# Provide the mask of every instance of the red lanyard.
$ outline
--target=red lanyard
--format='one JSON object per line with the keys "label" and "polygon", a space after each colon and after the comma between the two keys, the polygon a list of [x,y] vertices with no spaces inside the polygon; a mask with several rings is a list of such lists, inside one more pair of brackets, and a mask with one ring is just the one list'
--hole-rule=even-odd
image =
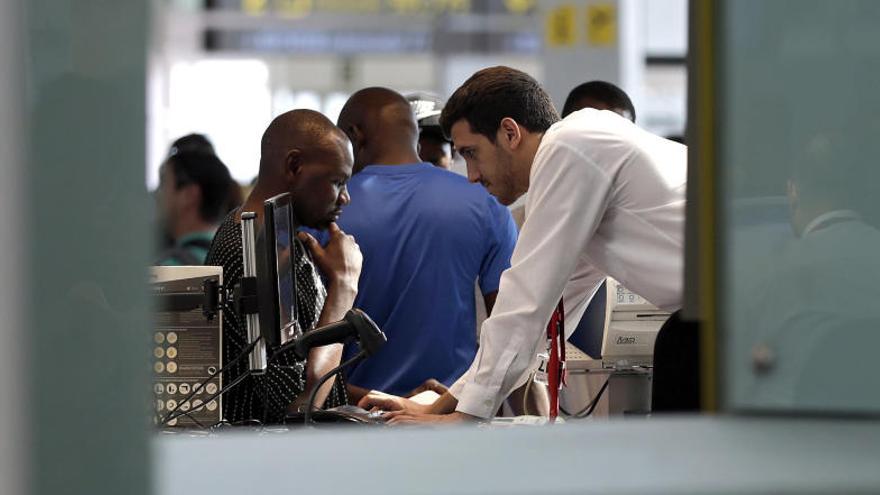
{"label": "red lanyard", "polygon": [[565,347],[564,314],[563,300],[561,298],[556,308],[551,317],[547,327],[547,337],[549,349],[549,359],[547,369],[550,403],[549,414],[551,423],[553,423],[558,415],[559,409],[559,393],[562,386],[565,382]]}

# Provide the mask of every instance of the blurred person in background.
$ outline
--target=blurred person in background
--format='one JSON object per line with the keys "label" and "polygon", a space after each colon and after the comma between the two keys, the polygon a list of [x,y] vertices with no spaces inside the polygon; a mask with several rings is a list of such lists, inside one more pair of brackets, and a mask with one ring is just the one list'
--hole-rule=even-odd
{"label": "blurred person in background", "polygon": [[628,95],[619,87],[609,82],[598,80],[594,80],[582,84],[576,87],[571,91],[566,99],[561,115],[563,119],[573,112],[586,108],[592,108],[600,110],[609,110],[622,116],[634,123],[636,122],[636,113],[633,105]]}
{"label": "blurred person in background", "polygon": [[444,136],[438,120],[443,107],[442,101],[438,96],[427,93],[414,93],[405,97],[412,108],[419,129],[418,150],[419,158],[424,162],[431,163],[436,166],[447,170],[451,169],[453,152],[451,142]]}
{"label": "blurred person in background", "polygon": [[163,250],[156,261],[157,265],[203,265],[219,222],[235,203],[241,202],[238,184],[231,177],[228,169],[215,155],[198,151],[179,151],[171,155],[160,168],[160,180],[156,195],[157,210],[162,233],[171,240],[171,245]]}
{"label": "blurred person in background", "polygon": [[191,152],[195,152],[216,155],[214,147],[210,140],[205,135],[197,133],[191,133],[176,139],[169,148],[168,157],[178,153]]}
{"label": "blurred person in background", "polygon": [[[879,155],[880,147],[872,130],[854,125],[807,134],[799,146],[799,156],[791,163],[787,190],[793,238],[754,264],[747,290],[743,291],[747,309],[744,313],[748,342],[752,347],[738,356],[744,368],[753,370],[748,383],[737,393],[762,406],[872,410],[880,405],[880,398],[875,392],[880,386],[880,376],[864,371],[866,364],[874,361],[880,326],[880,307],[876,303],[877,281],[880,277],[880,232],[871,221],[879,169],[871,158]],[[816,366],[829,356],[847,356],[846,360],[831,367]],[[861,125],[866,119],[852,119]]]}

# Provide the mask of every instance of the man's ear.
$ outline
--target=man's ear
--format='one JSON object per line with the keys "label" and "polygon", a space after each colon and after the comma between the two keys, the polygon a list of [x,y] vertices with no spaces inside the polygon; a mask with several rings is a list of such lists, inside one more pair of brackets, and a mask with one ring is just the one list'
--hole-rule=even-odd
{"label": "man's ear", "polygon": [[496,141],[504,142],[504,146],[511,150],[516,150],[521,143],[523,137],[521,128],[513,118],[506,117],[501,120],[498,132],[496,136]]}
{"label": "man's ear", "polygon": [[356,155],[364,146],[365,137],[363,132],[358,125],[352,124],[343,129],[344,132],[348,137],[351,142],[354,154]]}
{"label": "man's ear", "polygon": [[284,176],[290,184],[295,181],[302,171],[303,161],[302,151],[297,148],[293,148],[285,154],[284,167]]}

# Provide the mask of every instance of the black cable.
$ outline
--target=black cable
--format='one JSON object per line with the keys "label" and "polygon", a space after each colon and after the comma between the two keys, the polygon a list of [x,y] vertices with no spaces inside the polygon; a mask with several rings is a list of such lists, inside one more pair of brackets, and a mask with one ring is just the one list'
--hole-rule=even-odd
{"label": "black cable", "polygon": [[[191,392],[184,400],[180,401],[174,409],[169,411],[165,416],[165,418],[158,423],[161,425],[166,425],[170,420],[170,416],[174,413],[197,394],[211,381],[226,371],[232,366],[238,362],[245,356],[249,355],[250,353],[262,337],[260,337],[253,342],[247,345],[241,353],[228,363],[210,375],[196,386],[192,388]],[[193,418],[187,414],[191,419]]]}
{"label": "black cable", "polygon": [[317,394],[322,385],[331,377],[335,376],[342,369],[367,356],[366,351],[362,350],[350,359],[344,362],[321,377],[310,393],[309,399],[306,410],[304,414],[304,424],[308,425],[312,423],[311,415]]}
{"label": "black cable", "polygon": [[194,411],[189,410],[185,411],[181,410],[181,414],[177,417],[187,417],[196,424],[195,425],[204,430],[211,427],[205,425],[195,418],[192,414]]}
{"label": "black cable", "polygon": [[[238,356],[205,379],[192,389],[190,394],[177,404],[177,406],[166,414],[165,419],[160,421],[160,424],[165,424],[169,421],[172,414],[178,411],[183,405],[189,401],[207,385],[211,381],[220,375],[230,367],[242,359],[242,357],[248,355],[260,339],[257,339],[246,347]],[[193,419],[192,415],[186,414],[188,416]]]}
{"label": "black cable", "polygon": [[247,378],[251,376],[250,370],[247,370],[226,386],[214,394],[205,399],[203,403],[185,412],[181,412],[175,416],[168,418],[166,422],[194,412],[201,409],[207,405],[222,394],[226,393]]}
{"label": "black cable", "polygon": [[528,401],[530,393],[531,388],[535,381],[536,372],[532,372],[524,386],[523,393],[522,402],[521,406],[522,414],[527,415],[529,414],[529,410]]}
{"label": "black cable", "polygon": [[262,391],[262,395],[263,403],[262,402],[263,409],[262,420],[257,420],[263,425],[267,423],[268,419],[269,396],[268,389],[268,383],[263,383]]}
{"label": "black cable", "polygon": [[585,418],[591,415],[608,386],[611,377],[608,377],[594,398],[580,411],[573,414],[568,413],[565,409],[560,406],[560,411],[564,413],[567,416],[580,419]]}

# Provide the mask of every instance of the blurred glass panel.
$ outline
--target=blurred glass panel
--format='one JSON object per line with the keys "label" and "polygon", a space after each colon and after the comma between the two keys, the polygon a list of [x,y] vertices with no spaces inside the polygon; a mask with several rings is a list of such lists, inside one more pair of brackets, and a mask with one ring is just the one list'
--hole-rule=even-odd
{"label": "blurred glass panel", "polygon": [[880,145],[880,47],[880,2],[868,0],[843,2],[778,0],[758,2],[722,2],[721,14],[720,137],[719,159],[722,227],[723,327],[727,329],[725,363],[726,403],[734,409],[787,410],[818,412],[880,412],[880,374],[872,365],[880,348],[880,236],[878,229]]}
{"label": "blurred glass panel", "polygon": [[148,384],[147,331],[149,324],[145,269],[150,245],[147,230],[148,199],[142,185],[145,145],[146,43],[149,30],[147,1],[31,0],[16,2],[24,9],[18,46],[24,59],[23,71],[5,66],[23,81],[20,97],[24,113],[19,123],[26,175],[20,191],[25,232],[17,241],[26,255],[21,267],[25,283],[10,283],[10,290],[21,291],[21,309],[26,312],[23,379],[29,397],[24,402],[30,429],[26,445],[15,453],[30,464],[28,494],[149,494],[150,454],[147,438]]}

